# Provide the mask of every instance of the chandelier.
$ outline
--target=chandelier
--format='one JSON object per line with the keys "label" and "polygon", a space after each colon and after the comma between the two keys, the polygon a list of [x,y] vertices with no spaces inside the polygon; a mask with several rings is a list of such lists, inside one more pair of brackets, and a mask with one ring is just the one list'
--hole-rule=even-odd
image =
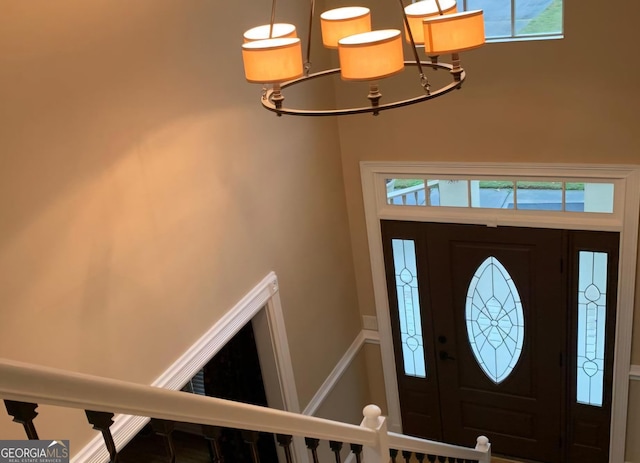
{"label": "chandelier", "polygon": [[[404,6],[403,0],[398,0],[405,33],[397,29],[371,30],[371,11],[364,7],[341,7],[324,12],[320,16],[322,42],[326,48],[337,49],[340,67],[311,73],[310,53],[315,0],[311,0],[305,60],[302,56],[302,44],[294,25],[275,22],[276,0],[272,0],[271,17],[268,24],[252,28],[244,33],[242,49],[245,75],[248,82],[263,84],[261,101],[264,108],[281,115],[324,116],[369,113],[377,115],[382,111],[427,101],[460,88],[467,75],[460,64],[459,53],[480,46],[485,43],[483,10],[457,12],[456,0],[423,0]],[[339,73],[342,81],[363,81],[369,83],[368,102],[367,106],[330,109],[298,109],[284,105],[283,89],[305,82]],[[389,102],[383,101],[378,81],[402,72],[407,66],[417,69],[417,96]],[[451,80],[433,89],[425,71],[445,69],[451,74]],[[410,45],[413,60],[404,61],[402,35]],[[450,63],[443,62],[440,55],[451,55]],[[418,47],[424,48],[425,60],[420,59]]]}

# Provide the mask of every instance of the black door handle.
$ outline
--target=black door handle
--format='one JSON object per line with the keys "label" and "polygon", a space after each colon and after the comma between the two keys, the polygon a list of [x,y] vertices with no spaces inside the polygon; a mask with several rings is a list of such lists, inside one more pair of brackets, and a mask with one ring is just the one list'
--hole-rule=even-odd
{"label": "black door handle", "polygon": [[449,355],[446,351],[443,350],[439,352],[439,356],[441,360],[455,360],[455,358]]}

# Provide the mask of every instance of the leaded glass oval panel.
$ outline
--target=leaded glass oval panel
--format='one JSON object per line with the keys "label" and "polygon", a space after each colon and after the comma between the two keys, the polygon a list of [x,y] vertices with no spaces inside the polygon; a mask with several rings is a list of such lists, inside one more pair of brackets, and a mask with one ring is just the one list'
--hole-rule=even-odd
{"label": "leaded glass oval panel", "polygon": [[496,384],[505,380],[510,374],[521,356],[524,337],[524,315],[519,293],[508,271],[496,257],[490,256],[480,265],[473,276],[467,293],[465,313],[468,340],[476,360],[484,373]]}

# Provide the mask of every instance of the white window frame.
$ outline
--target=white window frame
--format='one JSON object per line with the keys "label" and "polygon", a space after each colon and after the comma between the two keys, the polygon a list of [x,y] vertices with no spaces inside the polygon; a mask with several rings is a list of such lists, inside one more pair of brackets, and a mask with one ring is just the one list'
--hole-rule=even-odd
{"label": "white window frame", "polygon": [[[382,219],[524,227],[613,231],[620,233],[619,265],[613,392],[610,438],[610,463],[624,463],[630,370],[640,203],[640,167],[619,165],[460,163],[411,163],[362,161],[360,165],[364,204],[378,325],[390,429],[396,432],[402,432],[399,398],[391,329],[380,224]],[[428,178],[447,179],[480,178],[547,179],[563,179],[579,181],[609,182],[615,185],[613,214],[490,209],[441,207],[400,207],[387,204],[385,178]]]}

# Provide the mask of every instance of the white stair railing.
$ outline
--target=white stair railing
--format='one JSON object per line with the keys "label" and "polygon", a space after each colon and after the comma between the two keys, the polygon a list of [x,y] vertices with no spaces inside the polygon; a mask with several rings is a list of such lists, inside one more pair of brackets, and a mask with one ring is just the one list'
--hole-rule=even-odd
{"label": "white stair railing", "polygon": [[436,455],[444,455],[451,458],[476,461],[477,460],[483,463],[490,463],[491,459],[491,447],[488,438],[484,436],[478,436],[476,445],[474,449],[421,439],[397,433],[388,432],[388,440],[390,448],[400,449],[416,453]]}
{"label": "white stair railing", "polygon": [[387,463],[389,459],[389,448],[460,458],[486,463],[490,463],[490,450],[488,444],[483,448],[470,449],[424,440],[387,432],[386,418],[382,416],[379,408],[373,405],[365,407],[363,423],[359,426],[263,407],[116,380],[8,360],[0,358],[0,399],[14,401],[156,418],[166,420],[314,438],[322,440],[346,442],[363,445],[363,460],[368,463]]}

